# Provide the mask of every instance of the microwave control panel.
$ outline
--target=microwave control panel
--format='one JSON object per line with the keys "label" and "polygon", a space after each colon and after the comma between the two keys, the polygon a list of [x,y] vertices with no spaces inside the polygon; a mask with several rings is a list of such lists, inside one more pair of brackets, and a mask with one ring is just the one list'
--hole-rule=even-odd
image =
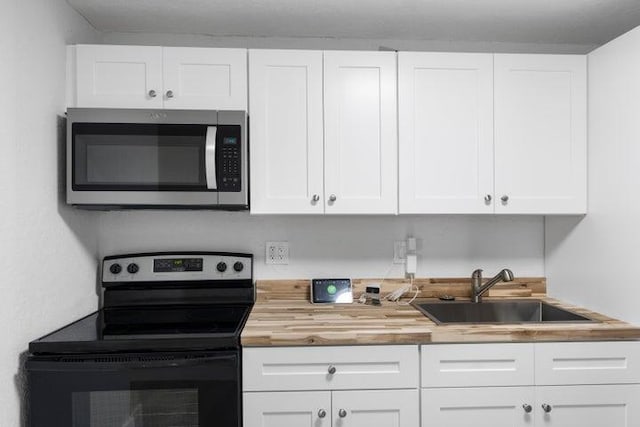
{"label": "microwave control panel", "polygon": [[239,126],[218,126],[218,132],[219,138],[216,144],[218,146],[219,154],[217,159],[218,163],[218,191],[225,192],[241,192],[241,179],[242,173],[241,164],[242,160],[241,156],[241,139]]}

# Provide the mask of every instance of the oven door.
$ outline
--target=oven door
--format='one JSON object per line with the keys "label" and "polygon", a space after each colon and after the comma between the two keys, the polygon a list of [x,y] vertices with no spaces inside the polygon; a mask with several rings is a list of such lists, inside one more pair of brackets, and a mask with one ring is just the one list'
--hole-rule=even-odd
{"label": "oven door", "polygon": [[148,354],[132,355],[120,354],[83,357],[70,356],[54,360],[43,358],[32,358],[27,362],[29,411],[28,427],[207,427],[218,426],[241,427],[240,369],[238,353],[230,351],[211,354]]}

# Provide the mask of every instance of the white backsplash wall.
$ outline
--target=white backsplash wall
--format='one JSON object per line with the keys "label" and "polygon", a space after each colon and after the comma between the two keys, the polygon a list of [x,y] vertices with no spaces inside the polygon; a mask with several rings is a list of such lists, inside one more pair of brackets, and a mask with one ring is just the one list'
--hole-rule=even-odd
{"label": "white backsplash wall", "polygon": [[[488,276],[505,267],[511,268],[517,276],[544,276],[544,222],[542,217],[468,216],[419,216],[399,217],[387,216],[253,216],[244,212],[176,211],[114,211],[101,213],[99,240],[101,256],[120,253],[144,251],[203,250],[224,250],[253,253],[255,257],[254,276],[259,279],[278,278],[347,277],[403,277],[404,265],[393,265],[393,242],[411,236],[418,238],[418,277],[457,277],[470,275],[474,268],[484,268]],[[288,241],[290,246],[290,265],[265,265],[265,245],[266,241]]]}
{"label": "white backsplash wall", "polygon": [[2,151],[0,158],[0,257],[2,264],[0,319],[0,427],[16,427],[21,425],[21,407],[24,383],[21,367],[29,342],[86,314],[96,307],[95,287],[98,214],[78,211],[64,204],[62,184],[65,98],[66,44],[96,40],[98,35],[86,21],[61,0],[0,1],[0,144]]}

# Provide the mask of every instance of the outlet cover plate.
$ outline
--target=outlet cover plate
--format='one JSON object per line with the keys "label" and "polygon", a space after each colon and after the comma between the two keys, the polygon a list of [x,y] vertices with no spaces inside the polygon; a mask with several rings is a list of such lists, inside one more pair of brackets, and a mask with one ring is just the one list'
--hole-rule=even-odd
{"label": "outlet cover plate", "polygon": [[289,264],[289,243],[285,241],[281,241],[277,242],[266,242],[265,263],[275,265],[285,265]]}

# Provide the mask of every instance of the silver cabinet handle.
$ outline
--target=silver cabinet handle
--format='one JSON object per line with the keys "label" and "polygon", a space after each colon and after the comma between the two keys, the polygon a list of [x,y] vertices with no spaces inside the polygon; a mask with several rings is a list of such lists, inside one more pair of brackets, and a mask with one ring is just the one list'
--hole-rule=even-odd
{"label": "silver cabinet handle", "polygon": [[531,413],[532,411],[532,406],[528,404],[523,404],[522,406],[525,413]]}
{"label": "silver cabinet handle", "polygon": [[331,202],[335,202],[337,199],[336,195],[335,194],[331,194],[329,198],[330,203]]}
{"label": "silver cabinet handle", "polygon": [[157,92],[154,90],[149,90],[148,95],[151,98],[155,98],[157,96]]}
{"label": "silver cabinet handle", "polygon": [[326,411],[324,409],[320,409],[318,412],[318,417],[321,418],[325,418],[326,414]]}
{"label": "silver cabinet handle", "polygon": [[501,198],[501,200],[503,203],[507,203],[509,199],[509,196],[505,195],[504,194]]}
{"label": "silver cabinet handle", "polygon": [[320,200],[320,196],[318,194],[314,194],[312,197],[312,202],[316,203]]}
{"label": "silver cabinet handle", "polygon": [[487,194],[484,198],[484,200],[487,204],[491,202],[492,200],[492,196],[489,194]]}
{"label": "silver cabinet handle", "polygon": [[542,409],[543,409],[545,413],[550,413],[552,410],[552,406],[548,404],[544,403],[546,404],[542,404]]}
{"label": "silver cabinet handle", "polygon": [[169,99],[170,99],[174,97],[174,94],[172,90],[168,90],[166,93],[166,97]]}
{"label": "silver cabinet handle", "polygon": [[347,411],[344,409],[340,409],[338,413],[339,417],[341,418],[345,418],[347,415]]}
{"label": "silver cabinet handle", "polygon": [[332,365],[331,364],[328,368],[328,372],[331,376],[332,375],[336,373],[336,367]]}

